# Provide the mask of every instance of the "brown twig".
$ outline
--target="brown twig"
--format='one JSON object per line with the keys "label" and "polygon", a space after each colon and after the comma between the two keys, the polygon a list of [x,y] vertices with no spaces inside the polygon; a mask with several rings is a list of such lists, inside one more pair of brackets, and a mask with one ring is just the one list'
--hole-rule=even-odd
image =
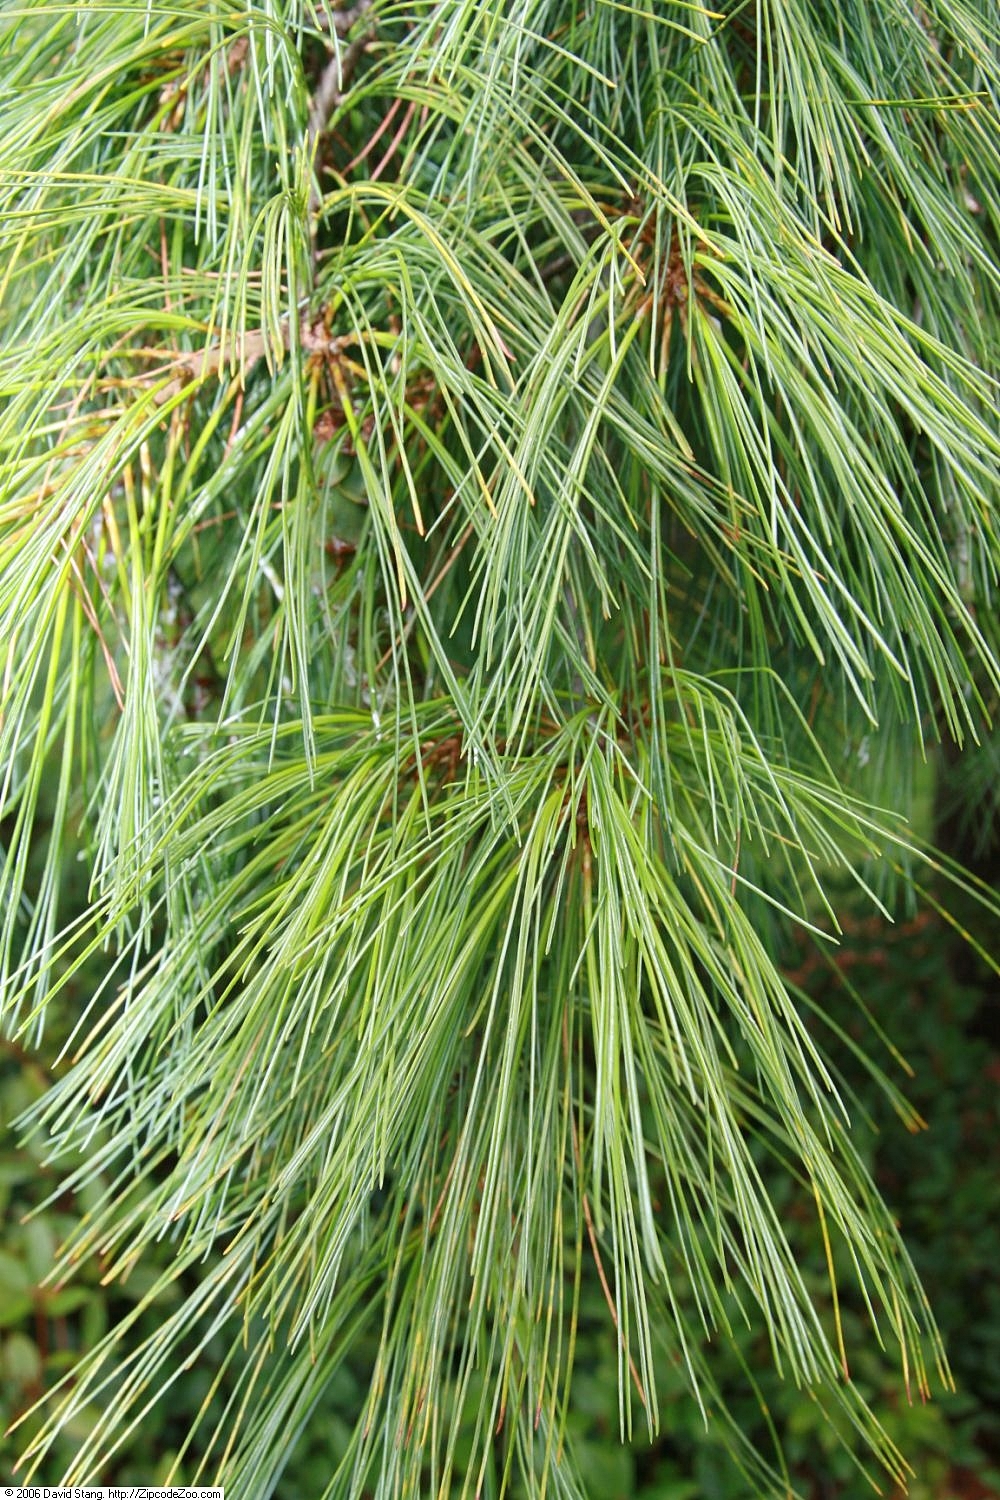
{"label": "brown twig", "polygon": [[[338,36],[345,36],[353,26],[370,8],[371,0],[359,0],[355,5],[335,9],[332,14],[332,28]],[[316,21],[317,29],[328,32],[331,28],[331,15],[325,8],[322,12],[316,7]]]}
{"label": "brown twig", "polygon": [[[181,391],[185,376],[199,382],[220,374],[226,364],[238,354],[244,375],[268,353],[268,344],[264,329],[249,329],[200,351],[182,352],[176,354],[163,366],[138,382],[142,384],[156,380],[169,371],[175,372],[174,378],[155,398],[161,404]],[[299,347],[308,355],[315,355],[332,360],[337,359],[345,348],[358,342],[361,336],[352,331],[343,335],[330,335],[321,318],[311,320],[303,316],[297,330]],[[163,359],[164,350],[139,347],[129,351],[130,357],[144,359]],[[281,331],[283,343],[288,348],[291,343],[291,332],[288,320],[284,318]]]}
{"label": "brown twig", "polygon": [[392,103],[381,122],[362,148],[343,169],[344,175],[358,167],[370,154],[379,140],[388,128],[403,102],[401,97],[397,97]]}
{"label": "brown twig", "polygon": [[[330,116],[342,101],[358,62],[370,39],[370,33],[366,33],[349,44],[345,50],[336,49],[321,76],[315,93],[307,127],[307,141],[310,151],[314,149],[319,138],[325,131]],[[314,184],[313,192],[318,197],[318,191]]]}
{"label": "brown twig", "polygon": [[404,114],[403,119],[387,149],[378,164],[370,174],[370,181],[374,182],[379,178],[399,147],[408,129],[416,108],[416,101],[411,101]]}
{"label": "brown twig", "polygon": [[[316,156],[320,139],[324,135],[329,119],[341,102],[359,61],[369,43],[372,33],[370,28],[343,49],[338,45],[323,72],[314,94],[306,131],[306,145],[310,160],[314,166],[308,206],[312,225],[313,259],[315,264],[317,252],[318,211],[322,200]],[[350,24],[336,24],[337,36],[343,34],[369,9],[371,0],[358,0],[358,4],[348,12],[342,12],[345,22],[350,14]]]}

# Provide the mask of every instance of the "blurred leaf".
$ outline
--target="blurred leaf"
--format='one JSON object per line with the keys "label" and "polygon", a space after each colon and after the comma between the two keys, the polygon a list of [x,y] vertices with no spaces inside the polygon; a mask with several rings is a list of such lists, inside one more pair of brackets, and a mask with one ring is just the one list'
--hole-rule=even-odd
{"label": "blurred leaf", "polygon": [[37,1346],[26,1334],[12,1331],[4,1336],[0,1348],[0,1358],[4,1377],[22,1389],[31,1386],[37,1382],[41,1374],[42,1362]]}

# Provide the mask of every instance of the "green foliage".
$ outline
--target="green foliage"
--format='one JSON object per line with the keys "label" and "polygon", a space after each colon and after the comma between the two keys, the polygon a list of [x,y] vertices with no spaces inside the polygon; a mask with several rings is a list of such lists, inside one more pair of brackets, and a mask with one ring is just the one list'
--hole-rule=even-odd
{"label": "green foliage", "polygon": [[[891,1214],[875,1189],[814,998],[787,984],[778,960],[790,930],[831,943],[847,883],[875,902],[938,871],[989,903],[989,891],[928,855],[905,827],[921,743],[979,735],[1000,679],[995,642],[1000,37],[988,4],[704,7],[458,0],[331,7],[284,0],[236,7],[0,5],[0,327],[0,576],[2,831],[0,973],[8,1034],[38,1045],[60,994],[78,998],[54,1083],[28,1111],[29,1139],[83,1201],[53,1274],[99,1257],[103,1277],[141,1290],[69,1371],[26,1450],[30,1474],[77,1434],[65,1479],[98,1473],[193,1367],[212,1371],[177,1465],[252,1497],[270,1494],[311,1416],[350,1371],[358,1402],[325,1461],[327,1495],[586,1494],[598,1461],[573,1418],[581,1340],[594,1305],[613,1349],[614,1425],[654,1440],[678,1380],[763,1493],[788,1493],[786,1460],[763,1456],[720,1383],[720,1345],[751,1379],[763,1359],[812,1396],[853,1459],[870,1452],[899,1478],[903,1459],[849,1368],[849,1345],[891,1349],[917,1392],[947,1373],[931,1313]],[[871,1036],[853,1049],[905,1120],[913,1114],[875,1062]],[[799,1261],[797,1222],[812,1222],[821,1255]],[[77,861],[86,884],[76,901],[64,874]]]}
{"label": "green foliage", "polygon": [[[56,1165],[42,1161],[37,1143],[15,1144],[12,1121],[46,1092],[53,1082],[36,1057],[10,1046],[0,1057],[0,1134],[4,1147],[0,1163],[0,1218],[5,1226],[0,1252],[0,1423],[5,1430],[19,1419],[24,1425],[0,1438],[0,1471],[11,1475],[19,1448],[40,1430],[41,1418],[35,1407],[42,1393],[74,1370],[84,1353],[97,1347],[112,1321],[125,1317],[150,1284],[142,1273],[120,1287],[102,1286],[100,1261],[92,1257],[76,1268],[70,1281],[52,1279],[60,1243],[68,1238],[100,1196],[101,1182],[89,1182],[76,1196],[59,1191],[60,1174],[79,1164],[65,1159]],[[116,1464],[115,1477],[125,1482],[155,1482],[169,1471],[171,1414],[162,1409],[144,1424],[140,1440],[128,1446]],[[100,1410],[86,1407],[59,1432],[50,1460],[53,1472],[69,1464]],[[198,1407],[189,1403],[182,1416],[179,1439]],[[154,1321],[171,1299],[170,1292],[151,1312]]]}
{"label": "green foliage", "polygon": [[[852,1372],[913,1468],[906,1491],[911,1500],[936,1500],[949,1493],[958,1467],[999,1491],[1000,1290],[994,1273],[996,1220],[1000,1207],[1000,1130],[997,1119],[997,1048],[975,1030],[992,993],[988,971],[962,986],[954,982],[954,947],[943,924],[922,919],[890,927],[883,921],[850,924],[838,962],[830,967],[806,946],[789,953],[790,977],[822,1001],[824,1012],[850,1035],[863,1036],[855,995],[859,988],[906,1042],[909,1095],[927,1121],[928,1131],[909,1134],[888,1108],[884,1092],[843,1048],[838,1059],[857,1092],[857,1112],[880,1129],[865,1136],[864,1154],[912,1242],[917,1264],[941,1321],[959,1389],[930,1403],[906,1401],[890,1359],[865,1343],[859,1308],[844,1307],[845,1326],[852,1330]],[[755,1493],[704,1422],[677,1367],[661,1357],[657,1371],[665,1422],[653,1442],[638,1437],[626,1448],[618,1444],[615,1354],[600,1288],[591,1279],[582,1291],[573,1397],[567,1423],[593,1494],[652,1500],[753,1500]],[[54,1294],[28,1266],[21,1218],[42,1203],[52,1182],[28,1144],[3,1155],[1,1212],[10,1226],[1,1250],[3,1423],[8,1424],[39,1390],[94,1346],[112,1318],[122,1315],[150,1280],[101,1287],[97,1265],[76,1273],[72,1287]],[[767,1353],[743,1333],[738,1352],[753,1369],[797,1487],[806,1495],[852,1494],[856,1473],[811,1395],[766,1374]],[[352,1421],[362,1407],[364,1365],[373,1347],[336,1372],[294,1448],[276,1491],[279,1500],[319,1491],[348,1448]],[[103,1477],[108,1482],[147,1482],[165,1477],[206,1392],[219,1346],[175,1387],[172,1400],[155,1407]],[[713,1369],[738,1426],[764,1451],[775,1441],[739,1360],[720,1346],[713,1349]],[[44,1091],[49,1082],[35,1058],[10,1052],[3,1070],[0,1129]],[[821,1298],[822,1246],[814,1220],[796,1223],[796,1250]],[[84,1205],[67,1201],[39,1211],[52,1244]],[[66,1462],[99,1413],[92,1409],[74,1432],[65,1433],[51,1468]],[[0,1447],[0,1470],[11,1471],[21,1438],[15,1430]],[[154,1302],[132,1341],[149,1332],[161,1312]],[[43,1322],[33,1304],[43,1298]]]}

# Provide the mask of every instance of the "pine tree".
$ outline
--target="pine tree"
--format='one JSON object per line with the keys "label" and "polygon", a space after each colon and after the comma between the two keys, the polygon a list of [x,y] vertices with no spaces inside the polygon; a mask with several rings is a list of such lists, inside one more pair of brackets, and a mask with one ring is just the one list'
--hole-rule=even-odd
{"label": "pine tree", "polygon": [[[902,1461],[850,1379],[838,1297],[860,1298],[913,1393],[948,1369],[903,1241],[856,1148],[848,1091],[826,1059],[822,1018],[781,973],[781,942],[794,930],[825,944],[850,891],[886,909],[946,872],[906,822],[925,746],[976,742],[1000,685],[996,624],[1000,24],[991,0],[701,3],[617,0],[254,0],[185,7],[174,0],[4,0],[0,108],[0,484],[2,963],[6,1028],[37,1041],[54,1000],[87,982],[60,1078],[28,1121],[57,1155],[78,1153],[68,1187],[102,1184],[65,1260],[99,1251],[114,1279],[167,1242],[156,1284],[178,1292],[155,1332],[139,1340],[126,1318],[66,1376],[25,1472],[85,1406],[104,1405],[64,1481],[82,1483],[220,1332],[222,1417],[209,1402],[189,1441],[197,1478],[263,1500],[337,1370],[370,1347],[368,1393],[328,1496],[587,1495],[567,1430],[581,1289],[599,1284],[618,1364],[622,1434],[659,1428],[656,1363],[673,1358],[718,1430],[725,1430],[712,1354],[745,1321],[763,1332],[782,1375],[812,1388],[854,1447],[900,1476]],[[830,1276],[825,1298],[810,1288],[774,1193],[819,1222]],[[761,1494],[789,1494],[788,1477],[728,1429]],[[87,870],[87,900],[70,902],[66,871]],[[875,1031],[857,1059],[879,1076]]]}

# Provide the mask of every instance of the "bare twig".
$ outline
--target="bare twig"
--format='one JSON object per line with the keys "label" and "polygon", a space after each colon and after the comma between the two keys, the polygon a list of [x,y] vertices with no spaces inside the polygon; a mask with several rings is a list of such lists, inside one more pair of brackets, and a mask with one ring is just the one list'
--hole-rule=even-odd
{"label": "bare twig", "polygon": [[370,39],[370,31],[350,43],[344,50],[336,49],[321,76],[315,93],[307,127],[307,142],[311,152],[314,148],[319,138],[324,132],[330,116],[341,102],[355,70],[358,62]]}
{"label": "bare twig", "polygon": [[[371,0],[357,0],[356,4],[335,9],[332,13],[332,29],[340,36],[346,36],[354,25],[370,8]],[[315,11],[317,29],[327,31],[331,29],[331,13],[326,9],[321,10],[317,7]]]}
{"label": "bare twig", "polygon": [[[224,343],[218,341],[204,350],[178,353],[158,370],[135,382],[140,385],[150,383],[169,371],[174,372],[174,378],[156,397],[161,404],[179,392],[186,381],[202,382],[214,376],[221,377],[226,365],[235,358],[239,363],[241,374],[245,376],[269,351],[269,342],[263,329],[249,329],[233,335]],[[304,316],[298,326],[298,345],[308,355],[317,355],[329,360],[336,360],[345,349],[359,342],[360,336],[354,331],[339,335],[330,335],[321,317],[310,320]],[[153,348],[137,348],[129,351],[133,358],[162,359],[164,351]],[[291,329],[286,316],[281,323],[282,340],[286,348],[291,346]]]}
{"label": "bare twig", "polygon": [[[309,211],[312,222],[313,258],[315,263],[317,216],[322,196],[319,185],[318,166],[315,161],[318,146],[331,116],[342,101],[358,63],[371,38],[371,27],[344,48],[336,45],[332,56],[321,76],[315,92],[307,126],[306,143],[310,159],[315,163],[309,201]],[[349,11],[335,12],[335,28],[338,36],[345,34],[356,21],[370,8],[371,0],[360,0]]]}
{"label": "bare twig", "polygon": [[403,102],[401,97],[397,97],[392,103],[380,124],[361,149],[343,169],[344,175],[358,167],[365,160],[389,126]]}

